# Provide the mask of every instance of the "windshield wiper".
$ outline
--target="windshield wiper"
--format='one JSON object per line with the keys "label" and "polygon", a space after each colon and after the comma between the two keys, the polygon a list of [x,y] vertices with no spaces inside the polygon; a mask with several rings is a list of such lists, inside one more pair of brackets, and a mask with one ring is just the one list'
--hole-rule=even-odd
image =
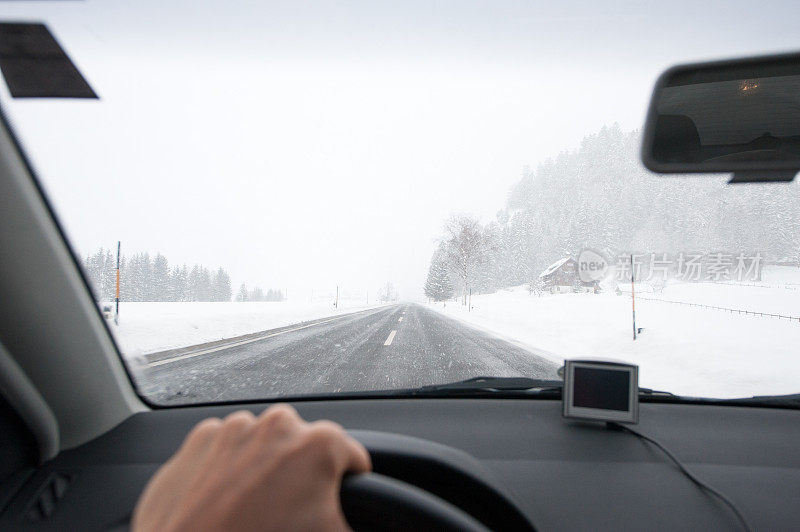
{"label": "windshield wiper", "polygon": [[424,386],[415,390],[422,391],[463,390],[498,390],[496,391],[509,390],[519,391],[526,390],[561,390],[563,382],[559,380],[534,379],[525,377],[501,377],[479,376],[464,380],[443,384]]}
{"label": "windshield wiper", "polygon": [[659,390],[655,390],[648,388],[641,388],[641,386],[638,390],[640,396],[653,397],[680,397],[675,394],[671,392]]}
{"label": "windshield wiper", "polygon": [[[447,383],[410,388],[375,390],[338,392],[334,394],[312,394],[303,397],[350,398],[396,397],[502,397],[529,397],[534,396],[538,398],[561,399],[563,385],[563,381],[559,379],[537,379],[525,377],[507,377],[479,376],[463,380]],[[648,398],[668,397],[675,398],[680,397],[670,392],[655,390],[647,388],[639,388],[640,396]]]}
{"label": "windshield wiper", "polygon": [[562,380],[535,379],[524,377],[502,377],[480,376],[464,380],[444,384],[430,385],[414,388],[388,391],[392,395],[413,396],[470,396],[488,394],[494,395],[503,393],[547,395],[552,395],[561,398]]}
{"label": "windshield wiper", "polygon": [[724,400],[729,403],[752,404],[774,406],[784,406],[796,408],[800,407],[800,393],[795,393],[795,394],[761,396],[755,396],[743,398]]}
{"label": "windshield wiper", "polygon": [[[513,393],[518,392],[522,394],[551,395],[561,398],[561,391],[564,386],[564,381],[557,379],[532,379],[528,377],[472,377],[474,378],[443,384],[436,384],[401,390],[392,390],[392,394],[401,395],[468,395],[479,393]],[[650,388],[639,388],[639,395],[647,397],[679,397],[673,393],[661,390],[654,390]]]}

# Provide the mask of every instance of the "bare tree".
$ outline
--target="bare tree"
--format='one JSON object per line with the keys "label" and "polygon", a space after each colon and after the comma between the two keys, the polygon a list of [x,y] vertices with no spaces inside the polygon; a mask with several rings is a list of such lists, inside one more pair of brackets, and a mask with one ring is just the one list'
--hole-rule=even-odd
{"label": "bare tree", "polygon": [[465,215],[452,215],[445,225],[445,240],[448,261],[452,269],[463,284],[464,291],[463,295],[465,304],[467,295],[474,282],[477,271],[484,259],[486,247],[485,236],[482,226],[476,218]]}
{"label": "bare tree", "polygon": [[381,287],[378,291],[378,297],[381,302],[391,302],[397,300],[397,293],[394,288],[393,284],[391,282],[387,282],[385,286]]}

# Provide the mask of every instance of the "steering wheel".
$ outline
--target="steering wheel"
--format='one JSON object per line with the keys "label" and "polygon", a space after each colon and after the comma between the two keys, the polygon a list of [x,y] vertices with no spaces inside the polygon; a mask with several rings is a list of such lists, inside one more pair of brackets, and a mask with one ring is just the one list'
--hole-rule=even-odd
{"label": "steering wheel", "polygon": [[[486,467],[472,456],[457,449],[426,440],[392,433],[354,430],[348,433],[366,447],[371,456],[374,473],[344,476],[340,491],[340,499],[345,518],[353,530],[437,530],[474,532],[492,530],[512,530],[531,531],[535,529]],[[106,529],[113,531],[129,530],[130,518],[130,514]],[[141,491],[141,486],[129,490],[131,509]],[[147,472],[143,478],[143,483],[153,472]]]}
{"label": "steering wheel", "polygon": [[[427,440],[392,433],[354,430],[348,433],[366,447],[372,459],[373,473],[344,476],[339,495],[347,523],[355,530],[427,530],[464,531],[509,530],[534,531],[533,527],[489,469],[471,455],[454,448]],[[127,475],[121,484],[128,488],[124,490],[130,500],[123,500],[123,507],[132,509],[144,484],[154,471],[154,464],[152,470],[147,469],[141,475],[141,486],[131,482]],[[116,532],[130,529],[130,513],[105,529]],[[77,482],[71,491],[82,490],[93,494],[95,488],[86,483]]]}
{"label": "steering wheel", "polygon": [[346,519],[354,530],[446,530],[483,531],[496,529],[535,530],[531,524],[494,479],[492,472],[472,456],[459,450],[427,440],[392,433],[365,431],[349,431],[350,435],[362,443],[371,455],[374,472],[360,475],[348,475],[343,480],[340,493],[342,508]]}
{"label": "steering wheel", "polygon": [[485,526],[461,509],[430,493],[403,482],[376,473],[348,476],[343,480],[340,495],[342,507],[346,519],[353,530],[388,530],[393,531],[428,530],[483,532],[489,530]]}

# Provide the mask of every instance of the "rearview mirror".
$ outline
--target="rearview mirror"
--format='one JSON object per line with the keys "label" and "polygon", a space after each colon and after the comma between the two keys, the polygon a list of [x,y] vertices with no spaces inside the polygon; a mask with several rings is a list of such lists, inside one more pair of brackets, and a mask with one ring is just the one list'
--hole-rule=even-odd
{"label": "rearview mirror", "polygon": [[651,101],[643,134],[642,159],[646,168],[659,173],[703,173],[734,172],[732,182],[777,181],[791,181],[800,169],[800,54],[783,55],[676,66],[666,71],[657,81]]}

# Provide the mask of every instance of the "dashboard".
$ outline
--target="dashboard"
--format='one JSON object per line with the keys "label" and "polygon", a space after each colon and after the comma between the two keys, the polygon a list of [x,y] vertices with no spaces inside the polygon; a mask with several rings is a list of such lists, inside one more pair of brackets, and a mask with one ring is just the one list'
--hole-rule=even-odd
{"label": "dashboard", "polygon": [[[341,424],[376,454],[390,450],[412,455],[418,452],[452,462],[501,495],[496,501],[482,496],[457,496],[459,479],[449,478],[446,468],[434,475],[439,481],[425,486],[472,515],[503,514],[488,528],[511,527],[520,521],[502,520],[517,512],[538,530],[701,529],[741,529],[732,511],[688,480],[657,448],[631,434],[607,429],[604,424],[563,419],[560,401],[540,399],[457,399],[345,399],[291,403],[306,420],[331,419]],[[63,453],[30,473],[0,514],[0,530],[125,529],[140,491],[159,465],[168,459],[194,424],[209,416],[221,417],[244,407],[258,414],[267,404],[160,409],[136,414],[97,439]],[[638,430],[668,448],[701,480],[730,497],[754,529],[794,529],[800,520],[797,496],[800,491],[800,410],[669,403],[641,403]],[[411,482],[430,465],[424,461],[391,461],[375,459],[375,471]]]}

